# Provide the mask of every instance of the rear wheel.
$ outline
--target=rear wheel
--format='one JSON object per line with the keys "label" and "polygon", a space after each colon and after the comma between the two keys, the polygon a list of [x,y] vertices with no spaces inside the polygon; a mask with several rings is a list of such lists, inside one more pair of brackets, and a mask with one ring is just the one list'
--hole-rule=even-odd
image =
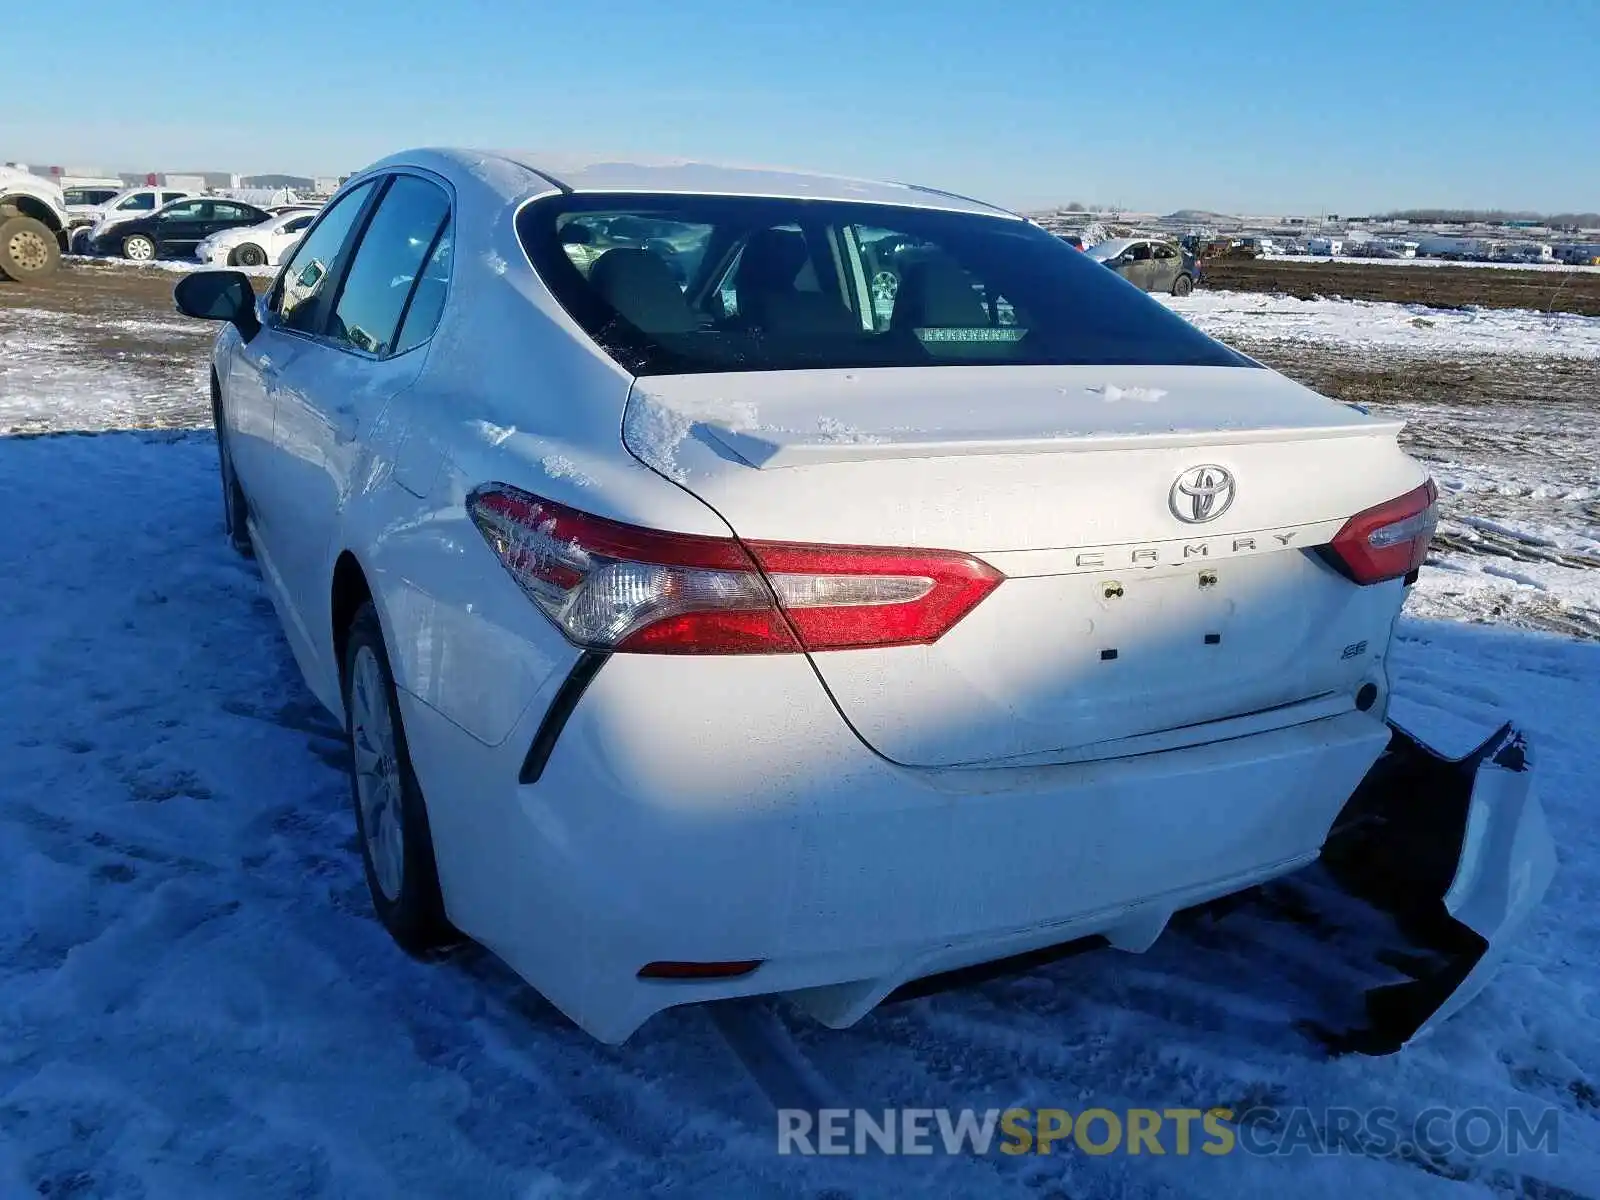
{"label": "rear wheel", "polygon": [[266,255],[263,249],[253,244],[247,243],[238,247],[233,253],[232,257],[234,265],[248,267],[260,266],[266,263]]}
{"label": "rear wheel", "polygon": [[1180,273],[1172,287],[1172,294],[1179,297],[1186,296],[1191,293],[1193,285],[1192,277],[1186,273]]}
{"label": "rear wheel", "polygon": [[126,259],[138,262],[145,262],[152,261],[156,256],[156,245],[150,237],[140,234],[134,234],[126,238],[123,243],[123,254]]}
{"label": "rear wheel", "polygon": [[343,694],[351,756],[352,795],[366,878],[378,918],[398,944],[409,953],[419,956],[459,940],[445,915],[423,797],[412,766],[382,632],[373,604],[368,600],[358,611],[350,627],[343,662]]}
{"label": "rear wheel", "polygon": [[0,219],[0,275],[19,282],[30,282],[51,274],[59,264],[60,249],[55,235],[42,221],[21,215]]}

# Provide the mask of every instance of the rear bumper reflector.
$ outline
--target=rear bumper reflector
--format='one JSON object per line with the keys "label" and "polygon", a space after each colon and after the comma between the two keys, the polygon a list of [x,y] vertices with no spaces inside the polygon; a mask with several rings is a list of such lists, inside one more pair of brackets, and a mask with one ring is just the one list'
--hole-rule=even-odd
{"label": "rear bumper reflector", "polygon": [[576,705],[591,682],[609,656],[608,652],[588,650],[579,657],[552,701],[533,739],[519,774],[519,782],[523,785],[537,783],[557,741]]}

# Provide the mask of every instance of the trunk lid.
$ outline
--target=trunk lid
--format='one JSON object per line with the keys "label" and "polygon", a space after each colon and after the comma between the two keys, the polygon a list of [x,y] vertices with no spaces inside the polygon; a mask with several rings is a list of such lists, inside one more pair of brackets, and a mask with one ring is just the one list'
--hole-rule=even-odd
{"label": "trunk lid", "polygon": [[1255,729],[1349,709],[1362,682],[1383,680],[1382,660],[1403,589],[1396,583],[1357,588],[1305,550],[1326,543],[1350,515],[1416,487],[1423,474],[1394,442],[1401,424],[1377,420],[1265,370],[1221,367],[1004,367],[710,374],[640,379],[629,400],[623,438],[633,452],[713,506],[741,538],[961,550],[986,559],[1008,579],[934,644],[812,653],[812,661],[843,716],[881,755],[911,766],[945,766],[1090,758],[1221,736],[1213,723],[1245,718]]}

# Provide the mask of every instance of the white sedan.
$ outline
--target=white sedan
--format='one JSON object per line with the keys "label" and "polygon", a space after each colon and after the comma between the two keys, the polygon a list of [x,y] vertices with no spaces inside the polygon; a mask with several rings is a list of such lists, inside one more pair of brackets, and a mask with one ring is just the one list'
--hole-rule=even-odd
{"label": "white sedan", "polygon": [[[1325,859],[1358,895],[1372,828],[1458,952],[1346,1044],[1392,1050],[1479,989],[1545,889],[1554,862],[1519,735],[1502,729],[1466,764],[1445,763],[1387,723],[1390,634],[1434,529],[1434,487],[1396,442],[1399,424],[1323,398],[1217,343],[1042,229],[983,203],[909,186],[705,166],[558,165],[517,156],[418,150],[355,175],[316,220],[264,298],[238,272],[198,272],[177,285],[183,311],[223,321],[210,372],[227,531],[255,559],[307,685],[349,732],[354,818],[376,913],[400,944],[418,953],[469,936],[488,946],[596,1038],[620,1042],[659,1009],[732,996],[783,992],[830,1026],[853,1023],[908,980],[1095,935],[1126,951],[1149,947],[1176,912]],[[875,296],[869,248],[894,245],[894,297]]]}
{"label": "white sedan", "polygon": [[195,256],[201,262],[223,265],[248,267],[280,264],[286,254],[292,251],[319,211],[315,207],[285,211],[258,225],[227,230],[206,238],[196,247]]}

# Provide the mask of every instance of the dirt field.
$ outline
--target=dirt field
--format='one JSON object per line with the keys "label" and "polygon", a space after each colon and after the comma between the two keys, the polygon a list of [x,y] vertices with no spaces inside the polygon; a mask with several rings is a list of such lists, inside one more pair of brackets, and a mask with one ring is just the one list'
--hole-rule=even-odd
{"label": "dirt field", "polygon": [[1206,262],[1206,285],[1218,289],[1274,293],[1306,299],[1319,297],[1390,301],[1444,307],[1516,308],[1600,316],[1600,273],[1543,271],[1462,267],[1421,268],[1414,266],[1340,262],[1217,259]]}

